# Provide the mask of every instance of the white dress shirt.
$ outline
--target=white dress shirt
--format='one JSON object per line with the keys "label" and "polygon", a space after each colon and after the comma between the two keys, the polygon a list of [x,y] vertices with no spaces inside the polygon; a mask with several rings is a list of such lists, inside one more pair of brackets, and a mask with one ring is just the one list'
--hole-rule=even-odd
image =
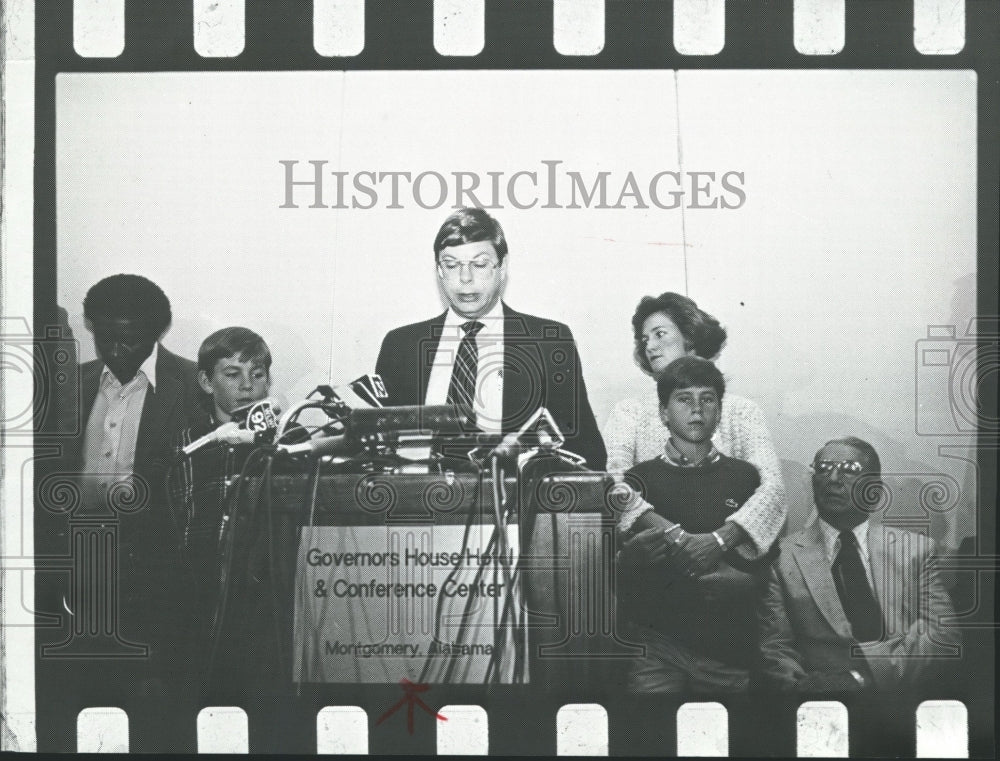
{"label": "white dress shirt", "polygon": [[[502,304],[499,300],[489,312],[476,320],[484,325],[476,336],[478,356],[476,387],[473,409],[477,426],[485,432],[501,432],[503,414],[504,313]],[[465,334],[461,326],[469,320],[448,308],[440,340],[433,360],[424,403],[428,405],[442,405],[446,403],[454,363],[460,342]]]}
{"label": "white dress shirt", "polygon": [[124,385],[105,365],[102,371],[94,404],[87,422],[85,444],[84,472],[89,474],[108,475],[105,479],[87,479],[106,491],[111,481],[127,477],[133,473],[137,441],[142,412],[147,391],[156,387],[156,364],[158,356],[158,344],[154,344],[153,351],[143,363],[133,379]]}

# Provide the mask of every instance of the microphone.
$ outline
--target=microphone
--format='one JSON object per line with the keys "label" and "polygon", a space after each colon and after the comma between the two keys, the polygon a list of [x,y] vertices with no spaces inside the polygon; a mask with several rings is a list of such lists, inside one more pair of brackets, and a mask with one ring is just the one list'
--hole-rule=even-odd
{"label": "microphone", "polygon": [[559,449],[564,444],[564,439],[557,425],[546,408],[540,406],[518,430],[504,435],[502,439],[487,456],[502,459],[511,459],[530,449],[536,449],[553,451]]}
{"label": "microphone", "polygon": [[249,407],[246,419],[245,426],[248,430],[258,434],[263,434],[269,431],[274,431],[277,427],[278,414],[281,412],[269,399],[265,399]]}
{"label": "microphone", "polygon": [[503,438],[493,449],[488,456],[503,459],[511,458],[520,454],[523,445],[520,432],[516,431],[507,434]]}
{"label": "microphone", "polygon": [[252,431],[242,428],[236,421],[229,421],[187,445],[181,450],[186,457],[208,445],[221,443],[234,444],[250,444],[254,442],[256,434]]}
{"label": "microphone", "polygon": [[395,406],[352,410],[347,423],[348,431],[357,437],[380,433],[413,432],[437,434],[442,433],[454,434],[466,432],[469,428],[467,417],[462,410],[453,405],[430,405],[426,406]]}
{"label": "microphone", "polygon": [[[294,404],[280,417],[277,427],[277,437],[280,442],[288,425],[305,409],[321,409],[333,424],[343,424],[354,409],[364,409],[379,408],[383,406],[381,400],[388,398],[388,392],[380,376],[376,374],[366,374],[346,384],[335,386],[328,384],[320,384],[304,399]],[[315,394],[321,398],[314,398]]]}
{"label": "microphone", "polygon": [[320,457],[327,455],[346,454],[354,449],[353,442],[345,435],[314,438],[308,441],[296,444],[280,444],[276,447],[279,454],[294,455],[303,454]]}
{"label": "microphone", "polygon": [[349,388],[371,407],[384,407],[383,400],[388,399],[389,394],[379,374],[366,374],[348,384]]}
{"label": "microphone", "polygon": [[276,402],[269,398],[235,409],[231,414],[232,420],[185,446],[182,450],[183,455],[187,456],[208,445],[217,444],[238,445],[255,443],[259,436],[263,436],[277,427]]}
{"label": "microphone", "polygon": [[371,408],[380,408],[384,406],[382,400],[388,399],[388,392],[380,376],[376,374],[367,374],[345,384],[336,386],[324,385],[317,387],[316,391],[326,398],[344,404],[349,410]]}
{"label": "microphone", "polygon": [[[280,403],[275,397],[267,397],[265,399],[240,406],[230,412],[230,420],[238,423],[244,425],[251,415],[251,413],[263,414],[265,418],[278,416],[281,412]],[[264,409],[268,412],[258,412]]]}

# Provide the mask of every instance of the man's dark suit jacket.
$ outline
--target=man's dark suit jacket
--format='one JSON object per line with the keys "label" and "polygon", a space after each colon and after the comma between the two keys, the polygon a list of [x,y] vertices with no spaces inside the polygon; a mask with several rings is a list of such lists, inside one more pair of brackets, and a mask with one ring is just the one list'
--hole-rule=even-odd
{"label": "man's dark suit jacket", "polygon": [[[171,680],[178,671],[178,660],[186,659],[187,637],[190,626],[185,619],[189,608],[190,580],[181,569],[176,528],[166,502],[165,477],[171,454],[171,440],[181,430],[207,418],[207,413],[200,401],[196,364],[170,352],[161,345],[158,349],[155,387],[147,390],[141,415],[136,444],[133,472],[145,487],[144,505],[114,511],[102,510],[117,524],[119,591],[119,634],[128,641],[150,646],[149,669],[143,675]],[[97,396],[104,363],[99,358],[81,366],[81,404],[80,435],[68,448],[68,462],[80,478],[92,478],[84,473],[87,423]]]}
{"label": "man's dark suit jacket", "polygon": [[[190,360],[177,356],[160,345],[158,349],[155,390],[149,389],[146,395],[137,437],[133,470],[136,474],[148,479],[158,490],[162,485],[166,465],[171,455],[172,438],[183,429],[207,419],[207,412],[201,402],[202,393],[197,382],[197,365]],[[81,389],[82,405],[78,461],[82,468],[85,455],[85,434],[87,423],[97,395],[104,363],[99,358],[86,363],[81,368]]]}
{"label": "man's dark suit jacket", "polygon": [[[537,408],[543,406],[550,412],[565,438],[564,448],[585,458],[592,470],[605,470],[606,450],[590,406],[575,343],[570,329],[563,323],[516,312],[504,304],[503,432],[517,430]],[[441,337],[447,312],[436,318],[394,329],[383,340],[376,367],[387,388],[389,405],[418,405],[424,403],[432,366]]]}

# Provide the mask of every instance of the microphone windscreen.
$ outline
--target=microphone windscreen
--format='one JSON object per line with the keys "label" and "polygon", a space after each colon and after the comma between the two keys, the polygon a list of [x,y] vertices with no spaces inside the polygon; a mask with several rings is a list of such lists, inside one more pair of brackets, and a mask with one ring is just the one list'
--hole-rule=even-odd
{"label": "microphone windscreen", "polygon": [[255,433],[259,433],[276,429],[278,424],[276,412],[270,399],[265,399],[255,404],[249,409],[246,420],[246,428]]}
{"label": "microphone windscreen", "polygon": [[380,376],[376,374],[366,374],[348,384],[351,390],[360,397],[365,400],[367,406],[376,407],[384,407],[383,400],[388,399],[388,392]]}
{"label": "microphone windscreen", "polygon": [[280,402],[271,396],[265,399],[238,407],[230,412],[230,419],[242,425],[246,424],[251,413],[259,409],[261,405],[266,405],[270,411],[270,417],[265,413],[262,419],[258,416],[259,421],[271,418],[275,419],[275,425],[270,427],[276,427],[276,419],[280,412]]}

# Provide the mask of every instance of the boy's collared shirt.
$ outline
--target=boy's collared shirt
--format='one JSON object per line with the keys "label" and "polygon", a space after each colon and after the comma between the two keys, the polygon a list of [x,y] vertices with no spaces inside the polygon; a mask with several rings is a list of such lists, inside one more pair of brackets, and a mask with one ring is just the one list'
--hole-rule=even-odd
{"label": "boy's collared shirt", "polygon": [[718,461],[721,455],[713,444],[707,455],[703,458],[697,461],[693,461],[681,452],[674,443],[672,437],[667,440],[662,457],[667,463],[679,467],[705,467]]}

